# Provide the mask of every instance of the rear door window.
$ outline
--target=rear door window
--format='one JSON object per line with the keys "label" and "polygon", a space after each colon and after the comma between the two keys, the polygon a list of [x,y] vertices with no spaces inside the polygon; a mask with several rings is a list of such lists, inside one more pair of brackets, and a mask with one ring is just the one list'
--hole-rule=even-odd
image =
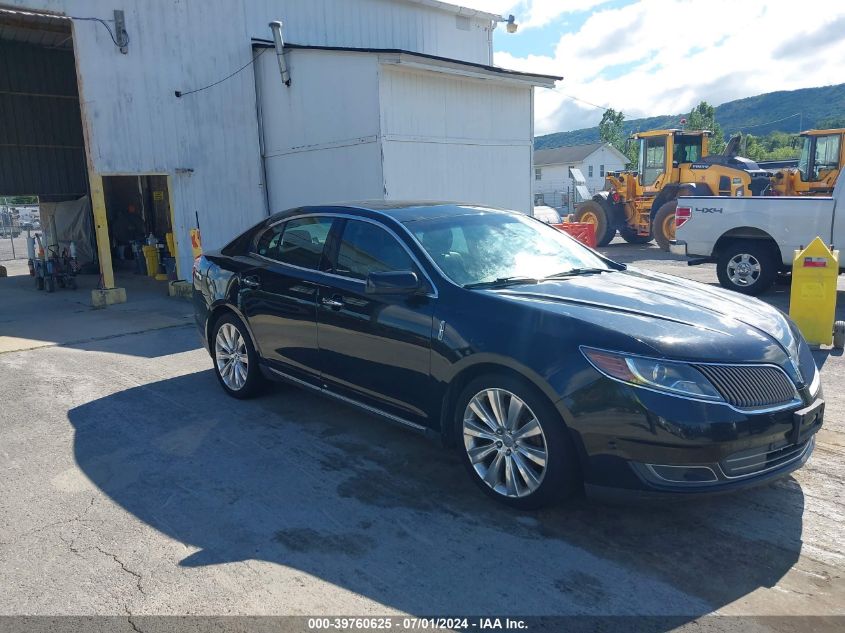
{"label": "rear door window", "polygon": [[270,228],[259,238],[257,245],[257,253],[266,258],[307,269],[319,270],[333,221],[330,217],[306,217],[294,219]]}

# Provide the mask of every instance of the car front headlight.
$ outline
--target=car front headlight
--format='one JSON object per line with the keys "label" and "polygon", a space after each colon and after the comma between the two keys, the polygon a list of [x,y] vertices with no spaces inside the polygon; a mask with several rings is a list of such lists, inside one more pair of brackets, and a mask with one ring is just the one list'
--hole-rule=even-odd
{"label": "car front headlight", "polygon": [[705,376],[689,364],[629,355],[586,347],[581,347],[581,351],[589,362],[601,373],[613,379],[638,387],[643,387],[696,399],[720,402],[724,400]]}

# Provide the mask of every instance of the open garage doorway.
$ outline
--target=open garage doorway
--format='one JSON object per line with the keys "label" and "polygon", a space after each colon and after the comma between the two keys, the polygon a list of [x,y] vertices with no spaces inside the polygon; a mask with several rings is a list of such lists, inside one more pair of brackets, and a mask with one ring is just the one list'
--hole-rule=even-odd
{"label": "open garage doorway", "polygon": [[96,282],[100,268],[91,209],[87,162],[72,36],[72,22],[66,18],[0,8],[0,199],[6,204],[3,215],[17,235],[13,254],[0,249],[0,257],[29,258],[32,252],[25,241],[28,236],[39,236],[46,252],[60,254],[70,249],[71,242],[78,259],[79,271],[91,274]]}
{"label": "open garage doorway", "polygon": [[102,179],[113,265],[116,274],[131,272],[150,275],[159,280],[175,280],[176,276],[172,210],[170,199],[169,178],[165,175],[145,174],[106,176]]}

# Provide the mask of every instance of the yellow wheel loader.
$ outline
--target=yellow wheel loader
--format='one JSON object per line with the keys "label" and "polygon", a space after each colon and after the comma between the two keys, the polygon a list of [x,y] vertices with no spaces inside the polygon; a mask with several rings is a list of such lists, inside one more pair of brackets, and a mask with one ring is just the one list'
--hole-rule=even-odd
{"label": "yellow wheel loader", "polygon": [[678,196],[762,196],[771,185],[770,174],[748,159],[732,155],[736,150],[739,140],[733,139],[723,155],[708,155],[709,131],[697,131],[670,129],[637,133],[631,138],[639,144],[638,169],[607,173],[604,190],[578,205],[575,216],[576,221],[594,224],[597,246],[603,246],[609,243],[618,231],[628,243],[645,243],[654,238],[662,249],[668,251],[670,240],[674,239],[676,205]]}
{"label": "yellow wheel loader", "polygon": [[795,196],[818,195],[827,196],[831,195],[839,175],[845,166],[845,153],[841,150],[845,141],[845,128],[838,129],[811,130],[800,133],[803,141],[799,163],[797,168],[779,170],[774,175],[772,190],[773,195]]}

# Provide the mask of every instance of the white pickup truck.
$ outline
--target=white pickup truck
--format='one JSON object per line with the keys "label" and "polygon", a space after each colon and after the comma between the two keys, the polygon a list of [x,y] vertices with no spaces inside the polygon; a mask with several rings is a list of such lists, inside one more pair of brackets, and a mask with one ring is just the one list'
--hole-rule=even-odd
{"label": "white pickup truck", "polygon": [[818,235],[828,245],[845,245],[845,178],[840,178],[831,197],[679,197],[677,206],[675,240],[670,243],[670,252],[691,257],[690,264],[716,262],[719,282],[723,287],[751,295],[759,294],[770,288],[779,275],[785,275],[790,271],[795,250],[805,247]]}

